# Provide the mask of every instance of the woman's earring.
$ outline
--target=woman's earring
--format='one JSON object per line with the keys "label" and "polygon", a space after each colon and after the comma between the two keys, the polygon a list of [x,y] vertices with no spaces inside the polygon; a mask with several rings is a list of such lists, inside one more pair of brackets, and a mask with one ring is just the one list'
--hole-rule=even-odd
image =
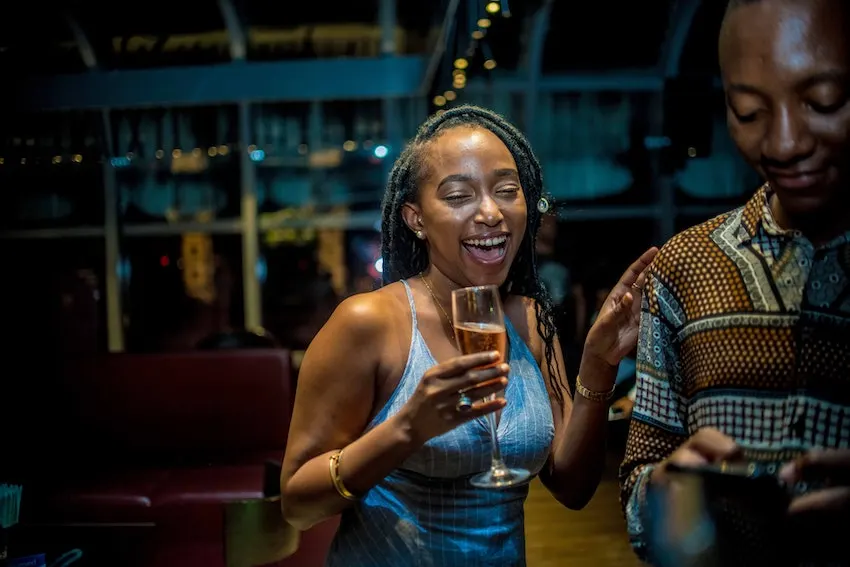
{"label": "woman's earring", "polygon": [[419,230],[418,229],[415,233],[416,237],[421,240],[424,240],[425,238],[423,231]]}
{"label": "woman's earring", "polygon": [[550,205],[546,198],[541,197],[538,201],[537,206],[538,211],[542,214],[544,214],[549,211]]}

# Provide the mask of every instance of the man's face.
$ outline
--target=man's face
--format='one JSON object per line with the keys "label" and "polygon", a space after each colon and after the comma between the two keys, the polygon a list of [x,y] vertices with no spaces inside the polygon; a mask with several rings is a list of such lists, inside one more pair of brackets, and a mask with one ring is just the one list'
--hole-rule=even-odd
{"label": "man's face", "polygon": [[770,183],[786,216],[813,219],[824,216],[847,201],[850,182],[850,120],[848,59],[843,0],[770,0],[736,7],[727,15],[720,38],[720,60],[727,105],[727,117],[730,134],[744,157]]}

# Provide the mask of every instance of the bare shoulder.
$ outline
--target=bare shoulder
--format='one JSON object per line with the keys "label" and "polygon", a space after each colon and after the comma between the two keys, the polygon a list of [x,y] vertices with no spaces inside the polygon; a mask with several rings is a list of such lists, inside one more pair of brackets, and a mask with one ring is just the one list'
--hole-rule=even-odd
{"label": "bare shoulder", "polygon": [[311,355],[319,354],[326,356],[331,349],[335,354],[334,358],[349,356],[354,352],[359,360],[369,353],[381,357],[384,345],[391,342],[399,323],[399,318],[406,316],[406,298],[402,284],[391,284],[378,290],[358,294],[348,297],[338,305],[331,316],[313,340],[305,356],[305,363],[310,362]]}
{"label": "bare shoulder", "polygon": [[332,329],[340,329],[352,334],[351,339],[358,341],[365,339],[371,340],[385,333],[392,324],[392,314],[396,311],[398,302],[395,294],[389,286],[375,291],[356,294],[345,299],[337,306],[326,325]]}

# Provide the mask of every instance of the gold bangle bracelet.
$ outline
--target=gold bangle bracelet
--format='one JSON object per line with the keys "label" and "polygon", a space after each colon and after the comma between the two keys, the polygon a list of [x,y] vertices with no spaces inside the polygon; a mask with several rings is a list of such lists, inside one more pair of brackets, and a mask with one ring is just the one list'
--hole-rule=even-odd
{"label": "gold bangle bracelet", "polygon": [[338,450],[330,455],[329,460],[329,467],[331,479],[334,486],[339,495],[348,500],[354,501],[359,499],[345,487],[343,482],[339,473],[339,468],[343,450]]}
{"label": "gold bangle bracelet", "polygon": [[576,389],[579,394],[590,401],[597,402],[608,402],[613,396],[614,392],[614,388],[613,388],[607,392],[600,392],[587,389],[582,383],[581,380],[580,375],[576,375]]}

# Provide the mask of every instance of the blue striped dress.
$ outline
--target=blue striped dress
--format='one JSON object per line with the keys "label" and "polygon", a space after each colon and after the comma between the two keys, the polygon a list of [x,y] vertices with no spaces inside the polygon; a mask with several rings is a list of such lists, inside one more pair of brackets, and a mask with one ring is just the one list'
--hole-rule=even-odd
{"label": "blue striped dress", "polygon": [[[327,567],[466,567],[489,566],[509,567],[525,565],[524,504],[528,491],[528,484],[499,490],[474,488],[469,483],[470,477],[489,468],[491,445],[487,418],[479,418],[429,441],[353,506],[344,512],[327,560]],[[511,324],[507,321],[511,371],[505,394],[508,404],[502,411],[498,427],[502,456],[507,465],[523,467],[537,474],[547,461],[554,435],[554,428],[550,401],[541,372],[532,354]],[[415,305],[408,283],[403,281],[411,308],[413,327],[409,357],[402,377],[387,403],[368,425],[367,432],[397,412],[410,399],[424,372],[437,363],[418,329]]]}

